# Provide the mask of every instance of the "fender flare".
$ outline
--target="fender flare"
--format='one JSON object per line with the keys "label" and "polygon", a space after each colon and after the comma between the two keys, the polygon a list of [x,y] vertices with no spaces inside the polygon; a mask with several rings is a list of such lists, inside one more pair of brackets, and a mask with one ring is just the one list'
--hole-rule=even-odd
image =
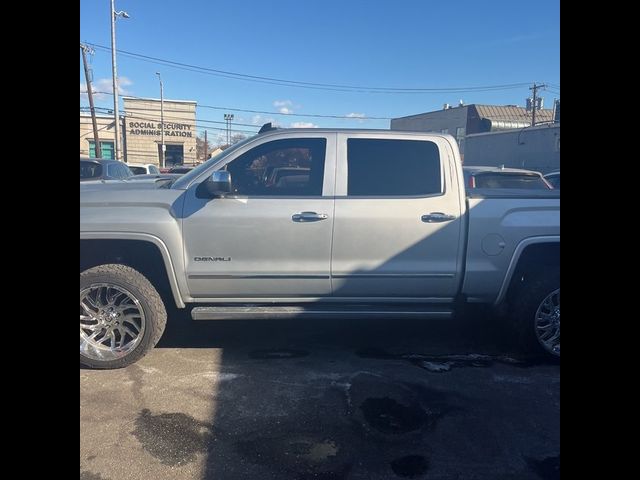
{"label": "fender flare", "polygon": [[504,279],[494,304],[496,306],[503,302],[511,282],[521,256],[525,249],[531,245],[536,244],[542,244],[546,243],[551,244],[560,244],[560,235],[554,235],[552,236],[548,236],[530,237],[523,240],[516,246],[510,262]]}
{"label": "fender flare", "polygon": [[80,240],[89,240],[93,239],[100,240],[136,240],[151,243],[157,247],[163,259],[172,294],[177,307],[180,308],[185,308],[185,304],[183,300],[180,292],[174,267],[167,247],[161,239],[151,234],[134,232],[80,232]]}

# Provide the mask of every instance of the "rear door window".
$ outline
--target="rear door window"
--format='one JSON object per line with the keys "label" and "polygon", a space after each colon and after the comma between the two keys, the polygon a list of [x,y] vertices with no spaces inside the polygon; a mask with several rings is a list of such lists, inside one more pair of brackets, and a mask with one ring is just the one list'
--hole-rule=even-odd
{"label": "rear door window", "polygon": [[348,196],[372,196],[376,197],[397,196],[424,196],[441,194],[443,191],[440,159],[438,146],[434,142],[417,140],[383,139],[370,139],[352,138],[347,140],[348,183],[347,192]]}

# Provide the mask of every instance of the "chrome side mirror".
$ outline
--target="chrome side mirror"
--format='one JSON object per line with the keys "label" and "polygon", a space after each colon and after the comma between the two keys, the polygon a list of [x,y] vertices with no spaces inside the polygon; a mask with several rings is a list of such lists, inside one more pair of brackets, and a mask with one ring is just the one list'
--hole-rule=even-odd
{"label": "chrome side mirror", "polygon": [[223,197],[227,194],[231,193],[232,189],[231,174],[227,171],[223,170],[219,170],[213,172],[210,177],[206,181],[206,188],[208,193],[213,197]]}

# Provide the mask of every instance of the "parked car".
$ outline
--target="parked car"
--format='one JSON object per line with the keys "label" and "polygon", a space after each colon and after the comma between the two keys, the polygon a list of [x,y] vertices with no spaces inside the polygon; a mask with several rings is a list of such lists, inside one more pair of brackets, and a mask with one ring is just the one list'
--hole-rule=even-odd
{"label": "parked car", "polygon": [[161,174],[160,169],[154,164],[132,163],[127,163],[127,165],[134,175],[155,174]]}
{"label": "parked car", "polygon": [[[120,368],[139,360],[159,341],[167,323],[167,310],[185,309],[194,321],[298,317],[302,319],[452,318],[465,302],[505,308],[518,347],[560,355],[560,193],[555,190],[514,190],[484,189],[480,194],[464,186],[459,148],[451,135],[383,130],[270,129],[238,143],[169,184],[158,182],[115,182],[111,185],[80,185],[80,363],[95,368]],[[293,188],[266,185],[266,168],[281,165],[285,157],[289,166],[309,169],[308,180]]]}
{"label": "parked car", "polygon": [[497,188],[520,189],[531,189],[548,190],[553,188],[544,178],[540,172],[528,170],[489,166],[464,166],[463,170],[466,188]]}
{"label": "parked car", "polygon": [[544,177],[553,187],[555,189],[560,189],[560,170],[558,170],[546,174]]}
{"label": "parked car", "polygon": [[195,167],[189,166],[181,165],[177,165],[173,167],[171,167],[168,171],[168,173],[175,173],[184,174],[189,172]]}
{"label": "parked car", "polygon": [[287,183],[289,177],[295,177],[293,181],[299,180],[304,183],[308,182],[310,169],[308,168],[300,168],[281,167],[273,169],[266,183],[266,186],[275,186]]}
{"label": "parked car", "polygon": [[147,174],[135,175],[125,180],[128,182],[150,181],[165,180],[175,180],[183,175],[181,174],[160,173],[156,174]]}
{"label": "parked car", "polygon": [[122,180],[133,176],[133,174],[126,164],[117,160],[95,159],[84,158],[80,157],[80,181],[99,180]]}

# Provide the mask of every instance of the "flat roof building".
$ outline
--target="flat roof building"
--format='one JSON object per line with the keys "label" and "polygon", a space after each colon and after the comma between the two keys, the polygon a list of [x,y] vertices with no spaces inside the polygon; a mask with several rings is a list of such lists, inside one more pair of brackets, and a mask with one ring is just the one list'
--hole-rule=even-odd
{"label": "flat roof building", "polygon": [[[159,164],[162,141],[161,104],[160,99],[123,96],[124,109],[122,115],[121,142],[124,162]],[[197,101],[165,100],[163,104],[164,118],[165,167],[176,165],[196,163],[196,120],[195,116]],[[114,158],[114,147],[115,133],[113,116],[97,115],[98,131],[103,158]],[[94,137],[92,127],[91,116],[87,113],[80,113],[80,154],[95,157]]]}
{"label": "flat roof building", "polygon": [[[390,125],[391,130],[402,130],[447,133],[455,137],[459,145],[461,153],[465,154],[465,136],[471,134],[522,128],[531,125],[532,114],[523,107],[512,105],[499,106],[474,104],[454,106],[445,103],[442,110],[401,117],[392,119]],[[536,124],[553,122],[553,109],[542,109],[536,111]]]}

